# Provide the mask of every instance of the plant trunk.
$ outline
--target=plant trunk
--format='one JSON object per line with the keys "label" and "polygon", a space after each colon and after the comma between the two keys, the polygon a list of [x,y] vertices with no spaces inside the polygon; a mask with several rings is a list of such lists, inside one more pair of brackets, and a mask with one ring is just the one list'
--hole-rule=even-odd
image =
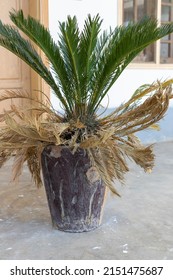
{"label": "plant trunk", "polygon": [[73,155],[70,149],[64,146],[56,146],[50,145],[43,150],[41,159],[42,161],[42,169],[45,187],[50,211],[53,225],[56,228],[63,231],[78,232],[89,231],[96,228],[100,225],[105,194],[105,187],[95,167],[93,167],[85,150],[79,148]]}

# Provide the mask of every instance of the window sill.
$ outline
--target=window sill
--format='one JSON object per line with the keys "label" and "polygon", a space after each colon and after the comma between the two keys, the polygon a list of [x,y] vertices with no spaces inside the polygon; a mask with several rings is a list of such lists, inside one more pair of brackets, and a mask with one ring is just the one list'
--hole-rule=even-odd
{"label": "window sill", "polygon": [[170,64],[164,64],[148,63],[130,63],[127,68],[128,69],[162,69],[169,70],[169,69],[173,70],[173,64],[169,63]]}

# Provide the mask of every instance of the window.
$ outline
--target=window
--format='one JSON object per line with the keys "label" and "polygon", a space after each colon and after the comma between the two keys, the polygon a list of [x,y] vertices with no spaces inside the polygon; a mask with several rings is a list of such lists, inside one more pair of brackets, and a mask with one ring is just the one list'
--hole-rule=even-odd
{"label": "window", "polygon": [[[173,63],[173,35],[171,34],[161,39],[160,53],[160,57],[161,63]],[[173,0],[163,0],[161,4],[161,22],[162,24],[167,23],[171,21],[173,21]]]}
{"label": "window", "polygon": [[[123,24],[127,24],[131,21],[136,21],[140,20],[143,16],[147,15],[155,18],[160,19],[160,24],[168,23],[173,20],[173,0],[123,0]],[[158,41],[160,42],[149,46],[136,57],[133,62],[136,63],[157,63],[166,64],[173,63],[173,34],[171,34]]]}

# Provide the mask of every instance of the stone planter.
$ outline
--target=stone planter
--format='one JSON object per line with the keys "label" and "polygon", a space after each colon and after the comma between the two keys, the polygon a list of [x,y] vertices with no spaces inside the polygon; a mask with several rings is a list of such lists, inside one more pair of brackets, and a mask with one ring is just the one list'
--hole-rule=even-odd
{"label": "stone planter", "polygon": [[101,216],[105,195],[105,187],[96,170],[95,167],[92,167],[89,159],[85,150],[79,148],[73,155],[70,149],[64,146],[57,146],[49,145],[43,150],[41,158],[43,176],[48,202],[53,226],[59,230],[71,232],[80,232],[93,230],[99,226],[101,222]]}

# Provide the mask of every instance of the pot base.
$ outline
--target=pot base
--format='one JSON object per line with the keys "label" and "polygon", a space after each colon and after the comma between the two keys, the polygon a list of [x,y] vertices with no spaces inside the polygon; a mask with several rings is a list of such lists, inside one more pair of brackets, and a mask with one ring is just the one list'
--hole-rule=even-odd
{"label": "pot base", "polygon": [[81,221],[77,222],[79,223],[75,223],[73,220],[73,223],[68,223],[70,224],[66,223],[68,224],[64,223],[61,227],[58,223],[58,225],[52,221],[52,224],[53,228],[61,231],[73,233],[78,233],[87,232],[97,229],[100,225],[100,220],[96,220],[94,224],[93,220],[91,225],[91,223],[88,223],[88,224],[84,221],[85,222]]}

